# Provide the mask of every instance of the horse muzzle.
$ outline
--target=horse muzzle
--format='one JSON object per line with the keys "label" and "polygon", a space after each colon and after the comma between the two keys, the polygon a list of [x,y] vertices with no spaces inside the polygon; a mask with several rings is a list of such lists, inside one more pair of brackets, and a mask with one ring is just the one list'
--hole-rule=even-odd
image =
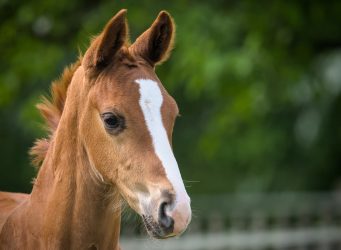
{"label": "horse muzzle", "polygon": [[150,202],[145,202],[142,206],[142,215],[141,215],[148,233],[152,236],[156,238],[162,239],[180,235],[185,231],[187,227],[191,220],[191,213],[190,200],[187,194],[183,194],[182,196],[174,196],[170,195],[166,192],[163,192],[159,198],[155,199],[150,199]]}

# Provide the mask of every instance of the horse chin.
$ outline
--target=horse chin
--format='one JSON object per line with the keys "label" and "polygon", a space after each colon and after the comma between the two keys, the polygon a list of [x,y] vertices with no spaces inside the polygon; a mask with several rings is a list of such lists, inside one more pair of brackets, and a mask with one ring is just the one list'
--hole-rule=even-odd
{"label": "horse chin", "polygon": [[153,216],[143,215],[142,216],[143,222],[145,226],[146,230],[151,237],[158,239],[164,239],[176,236],[175,234],[171,234],[162,229],[159,223],[155,222],[152,217]]}

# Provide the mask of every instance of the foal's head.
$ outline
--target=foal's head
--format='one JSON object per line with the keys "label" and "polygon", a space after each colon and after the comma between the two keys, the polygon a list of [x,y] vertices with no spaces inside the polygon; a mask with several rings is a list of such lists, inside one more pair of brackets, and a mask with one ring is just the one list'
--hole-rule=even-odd
{"label": "foal's head", "polygon": [[186,192],[171,145],[173,125],[178,114],[178,108],[176,102],[167,92],[156,75],[154,70],[156,65],[166,59],[171,49],[174,32],[174,26],[171,16],[166,12],[161,12],[150,28],[146,31],[130,46],[127,41],[128,30],[125,16],[127,11],[122,10],[108,22],[103,31],[93,42],[85,54],[82,63],[84,74],[83,86],[89,86],[80,114],[80,133],[92,167],[97,176],[105,182],[116,186],[124,198],[133,209],[142,216],[148,232],[155,237],[164,238],[180,234],[185,230],[191,218],[190,199]]}

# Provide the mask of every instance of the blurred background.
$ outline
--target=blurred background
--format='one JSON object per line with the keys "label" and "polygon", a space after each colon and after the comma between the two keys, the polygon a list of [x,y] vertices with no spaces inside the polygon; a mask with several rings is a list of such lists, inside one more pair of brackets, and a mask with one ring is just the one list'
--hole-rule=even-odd
{"label": "blurred background", "polygon": [[140,234],[140,227],[128,226],[123,231],[125,249],[169,249],[341,249],[341,8],[341,1],[225,1],[221,0],[199,1],[180,0],[174,1],[100,1],[80,0],[38,1],[0,0],[0,165],[0,190],[30,192],[32,179],[36,174],[27,153],[35,139],[46,134],[42,127],[42,120],[35,106],[41,95],[48,93],[51,81],[59,76],[65,66],[75,61],[80,51],[86,51],[91,36],[99,33],[106,22],[121,8],[127,8],[132,41],[150,25],[160,11],[166,9],[172,14],[177,25],[176,45],[169,61],[157,68],[157,74],[170,93],[177,100],[181,115],[176,124],[174,135],[174,150],[194,208],[193,222],[184,237],[166,242],[147,241],[143,235],[137,241],[135,234]]}

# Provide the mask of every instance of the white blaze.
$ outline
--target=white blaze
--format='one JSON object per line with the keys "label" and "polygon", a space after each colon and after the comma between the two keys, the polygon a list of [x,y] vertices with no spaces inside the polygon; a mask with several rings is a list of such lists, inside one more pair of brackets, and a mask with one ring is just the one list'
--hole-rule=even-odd
{"label": "white blaze", "polygon": [[171,183],[176,193],[176,202],[182,202],[189,203],[189,198],[185,189],[178,166],[170,145],[167,134],[162,121],[161,111],[161,107],[163,102],[163,97],[160,89],[157,82],[147,79],[138,79],[135,81],[139,86],[140,98],[139,103],[145,118],[146,124],[152,139],[153,144],[154,148],[156,154],[160,160],[165,170],[168,179]]}

